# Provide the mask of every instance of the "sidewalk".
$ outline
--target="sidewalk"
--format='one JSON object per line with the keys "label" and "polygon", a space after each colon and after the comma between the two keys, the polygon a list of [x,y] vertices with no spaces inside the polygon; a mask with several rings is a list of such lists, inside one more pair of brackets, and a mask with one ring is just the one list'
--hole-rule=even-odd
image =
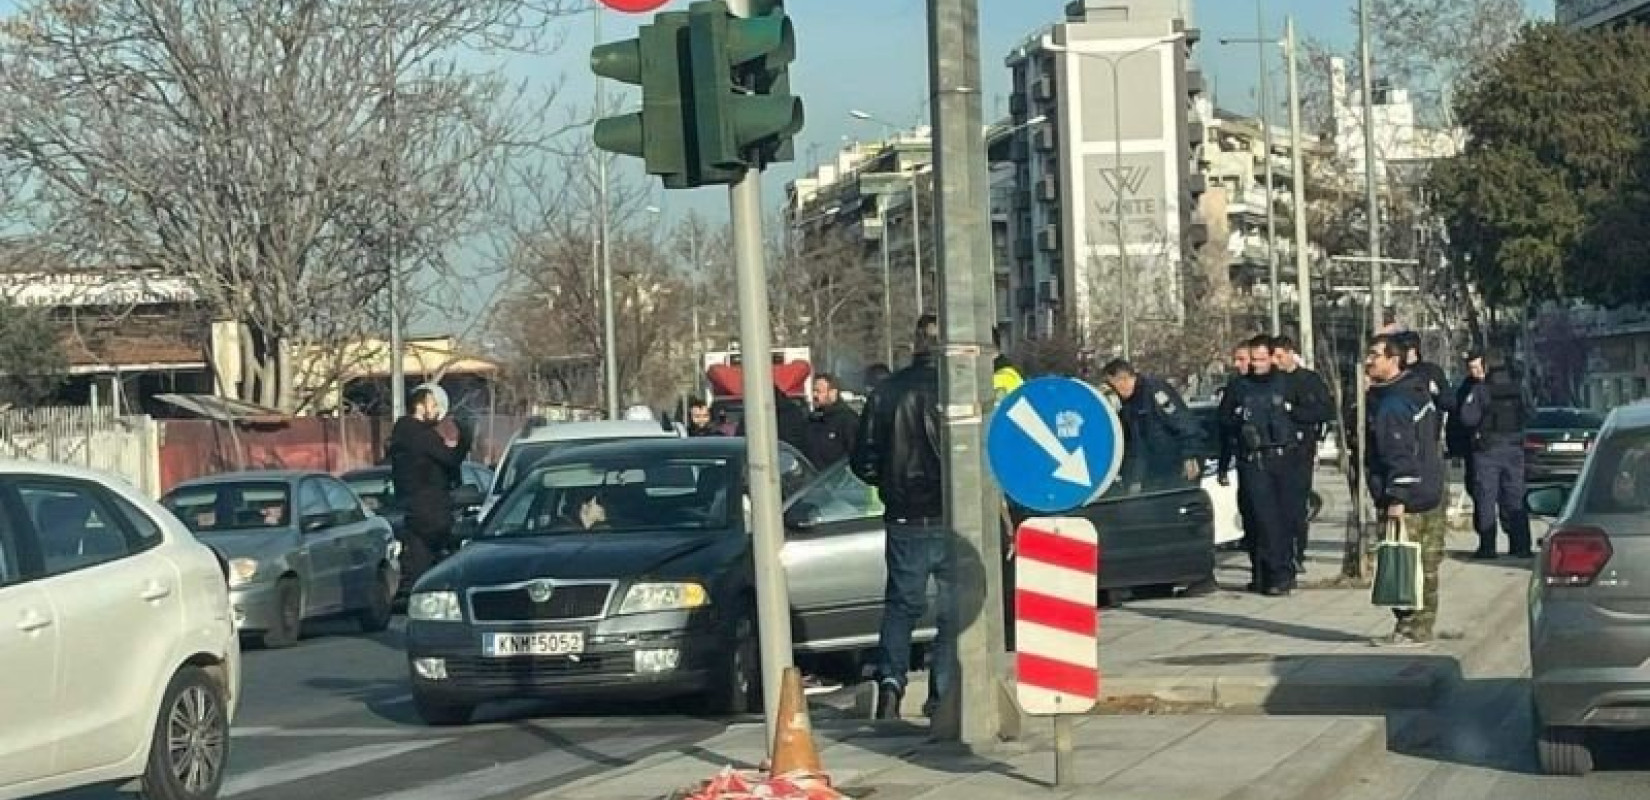
{"label": "sidewalk", "polygon": [[[1368,588],[1304,588],[1285,598],[1268,598],[1241,591],[1250,579],[1246,555],[1222,552],[1217,578],[1223,590],[1207,597],[1125,601],[1121,607],[1100,610],[1101,713],[1168,713],[1217,709],[1274,713],[1380,714],[1392,709],[1425,707],[1460,678],[1462,667],[1485,642],[1480,632],[1523,627],[1529,561],[1471,562],[1465,556],[1477,547],[1476,535],[1456,530],[1450,534],[1450,557],[1441,568],[1441,611],[1435,644],[1414,650],[1374,647],[1371,641],[1392,631],[1392,613],[1369,603]],[[1313,531],[1304,586],[1330,584],[1340,573],[1348,507],[1344,482],[1323,472],[1318,481],[1327,503]],[[907,691],[904,715],[917,720],[927,687],[921,674]]]}
{"label": "sidewalk", "polygon": [[[824,765],[837,787],[846,795],[874,800],[1001,800],[1006,797],[1056,798],[1101,797],[1114,800],[1322,800],[1332,797],[1346,781],[1375,764],[1385,751],[1386,729],[1381,719],[1173,716],[1169,717],[1085,717],[1074,722],[1075,785],[1053,789],[1053,757],[1046,720],[1023,742],[999,746],[986,754],[971,754],[956,746],[927,744],[924,731],[904,724],[819,725],[814,729]],[[740,725],[691,748],[658,753],[585,780],[538,795],[534,800],[657,800],[709,778],[725,766],[752,767],[748,760],[765,752],[763,725]]]}

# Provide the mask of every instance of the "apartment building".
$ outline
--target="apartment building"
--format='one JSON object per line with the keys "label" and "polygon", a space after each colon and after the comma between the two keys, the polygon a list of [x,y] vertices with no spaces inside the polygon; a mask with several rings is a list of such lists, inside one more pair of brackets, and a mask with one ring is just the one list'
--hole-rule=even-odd
{"label": "apartment building", "polygon": [[1010,111],[1017,131],[1007,149],[1017,192],[1008,212],[1011,264],[1008,270],[1013,306],[1007,314],[1014,336],[1045,337],[1068,327],[1097,338],[1114,339],[1113,330],[1127,313],[1136,325],[1177,324],[1184,318],[1184,285],[1191,256],[1208,238],[1207,226],[1195,215],[1196,199],[1203,189],[1195,150],[1205,139],[1203,124],[1194,111],[1194,102],[1203,92],[1205,81],[1190,59],[1199,35],[1176,0],[1077,0],[1067,6],[1064,20],[1030,36],[1005,59],[1012,73]]}
{"label": "apartment building", "polygon": [[1650,0],[1555,0],[1555,14],[1558,24],[1580,28],[1590,28],[1627,21],[1636,22],[1650,21]]}

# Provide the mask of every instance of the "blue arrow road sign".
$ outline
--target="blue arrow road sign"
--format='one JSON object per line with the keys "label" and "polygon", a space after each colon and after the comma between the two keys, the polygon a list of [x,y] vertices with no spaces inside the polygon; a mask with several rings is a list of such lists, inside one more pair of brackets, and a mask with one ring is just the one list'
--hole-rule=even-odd
{"label": "blue arrow road sign", "polygon": [[1118,475],[1123,455],[1123,439],[1118,415],[1097,389],[1082,381],[1065,378],[1040,378],[1025,383],[999,403],[991,421],[987,442],[988,461],[1002,490],[1015,503],[1041,513],[1061,513],[1087,505],[1104,493]]}

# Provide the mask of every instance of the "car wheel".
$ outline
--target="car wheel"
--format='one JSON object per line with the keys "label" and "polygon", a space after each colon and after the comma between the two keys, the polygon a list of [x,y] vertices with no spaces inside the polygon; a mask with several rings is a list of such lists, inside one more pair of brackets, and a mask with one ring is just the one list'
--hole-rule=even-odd
{"label": "car wheel", "polygon": [[153,735],[149,755],[141,781],[143,797],[149,800],[209,800],[217,796],[222,784],[229,745],[229,725],[224,688],[201,668],[189,666],[178,671],[168,686]]}
{"label": "car wheel", "polygon": [[1537,754],[1541,769],[1545,774],[1582,777],[1591,772],[1594,766],[1592,754],[1588,745],[1585,729],[1542,726],[1537,734]]}
{"label": "car wheel", "polygon": [[738,716],[762,707],[762,683],[755,614],[747,610],[740,615],[734,624],[723,649],[726,653],[712,689],[705,697],[705,710],[708,716]]}
{"label": "car wheel", "polygon": [[413,698],[416,712],[425,723],[434,726],[449,726],[466,725],[472,720],[475,705],[438,700],[414,691]]}
{"label": "car wheel", "polygon": [[380,565],[368,601],[368,606],[357,614],[357,622],[364,633],[377,633],[388,629],[393,614],[392,607],[394,589],[391,584],[390,570],[387,565]]}
{"label": "car wheel", "polygon": [[291,647],[299,641],[302,624],[302,593],[296,578],[282,578],[277,585],[277,613],[269,629],[262,635],[262,645],[268,649],[277,649]]}

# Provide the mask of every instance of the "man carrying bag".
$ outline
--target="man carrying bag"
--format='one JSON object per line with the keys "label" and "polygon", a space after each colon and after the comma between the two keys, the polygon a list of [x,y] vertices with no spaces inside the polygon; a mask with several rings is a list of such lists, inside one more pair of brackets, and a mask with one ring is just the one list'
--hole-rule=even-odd
{"label": "man carrying bag", "polygon": [[1392,608],[1397,620],[1394,632],[1377,643],[1395,646],[1420,646],[1432,641],[1438,606],[1438,571],[1444,557],[1446,526],[1443,496],[1445,467],[1441,447],[1441,422],[1437,408],[1410,384],[1422,378],[1404,369],[1402,345],[1390,334],[1374,337],[1364,363],[1370,383],[1368,407],[1368,450],[1365,461],[1368,489],[1386,524],[1384,540],[1378,545],[1372,603]]}

